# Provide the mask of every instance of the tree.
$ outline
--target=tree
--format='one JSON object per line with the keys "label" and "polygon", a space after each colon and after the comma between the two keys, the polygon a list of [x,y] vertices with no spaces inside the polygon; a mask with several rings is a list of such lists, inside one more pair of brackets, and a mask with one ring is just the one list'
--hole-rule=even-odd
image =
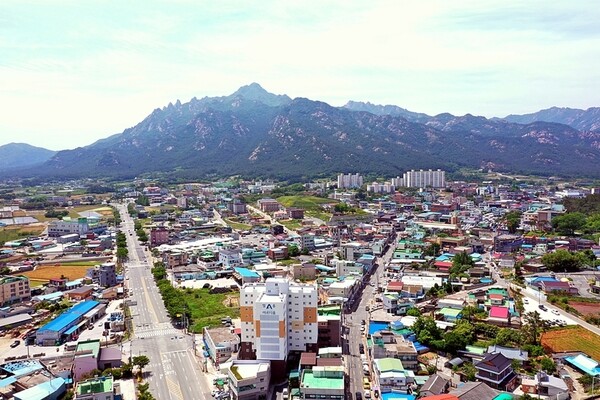
{"label": "tree", "polygon": [[518,346],[522,343],[523,339],[521,332],[510,328],[500,328],[494,340],[494,343],[502,346],[509,345],[513,344]]}
{"label": "tree", "polygon": [[411,329],[415,334],[418,341],[424,344],[429,344],[433,341],[442,339],[442,332],[440,328],[438,328],[434,319],[430,317],[420,316],[415,321]]}
{"label": "tree", "polygon": [[424,255],[427,256],[435,257],[439,255],[441,247],[439,246],[441,245],[436,242],[434,242],[427,246],[424,251]]}
{"label": "tree", "polygon": [[467,381],[473,381],[475,380],[475,376],[477,371],[473,364],[467,362],[463,364],[462,369],[463,374],[465,377]]}
{"label": "tree", "polygon": [[128,249],[123,247],[119,247],[116,252],[117,258],[120,262],[122,262],[128,258]]}
{"label": "tree", "polygon": [[553,374],[556,370],[556,365],[554,361],[551,358],[547,357],[543,357],[540,361],[540,365],[541,369],[549,374]]}
{"label": "tree", "polygon": [[452,262],[452,266],[449,271],[451,276],[456,276],[466,271],[471,268],[474,264],[474,260],[465,252],[461,252],[453,256]]}
{"label": "tree", "polygon": [[521,212],[517,211],[509,211],[504,217],[504,221],[509,232],[513,234],[516,233],[521,221]]}
{"label": "tree", "polygon": [[572,236],[576,230],[580,230],[584,227],[586,223],[586,219],[585,215],[579,212],[575,212],[571,213],[568,213],[554,217],[552,220],[552,225],[555,230],[563,234],[567,235]]}
{"label": "tree", "polygon": [[547,330],[548,326],[546,321],[541,318],[540,314],[536,311],[532,312],[524,314],[524,325],[522,331],[526,344],[539,345],[540,343],[539,339],[542,333]]}
{"label": "tree", "polygon": [[300,255],[300,251],[297,245],[293,244],[294,245],[288,245],[288,253],[289,257],[296,257]]}
{"label": "tree", "polygon": [[580,253],[572,253],[566,250],[561,249],[554,252],[545,254],[540,261],[550,270],[556,272],[571,272],[578,271],[584,263],[585,256]]}
{"label": "tree", "polygon": [[408,311],[406,313],[407,316],[411,316],[418,317],[422,314],[421,313],[419,309],[415,307],[408,309]]}
{"label": "tree", "polygon": [[143,368],[149,364],[150,362],[149,358],[145,355],[139,355],[133,357],[132,362],[133,365],[138,367],[140,372],[140,375],[142,375]]}

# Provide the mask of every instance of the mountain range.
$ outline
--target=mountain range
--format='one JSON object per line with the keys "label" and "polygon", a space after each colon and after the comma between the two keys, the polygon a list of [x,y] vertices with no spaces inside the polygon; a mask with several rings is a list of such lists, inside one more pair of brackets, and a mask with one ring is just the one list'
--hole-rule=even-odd
{"label": "mountain range", "polygon": [[0,170],[11,170],[24,167],[28,167],[41,164],[47,161],[58,152],[22,143],[10,143],[5,145],[0,146]]}
{"label": "mountain range", "polygon": [[333,107],[323,102],[272,94],[254,83],[242,87],[230,96],[195,98],[185,103],[177,101],[154,111],[136,126],[87,146],[58,152],[39,167],[24,169],[21,174],[29,176],[75,177],[132,177],[147,173],[161,173],[188,178],[211,176],[241,175],[249,177],[307,178],[343,172],[372,173],[387,176],[396,176],[409,169],[442,168],[451,171],[464,167],[546,175],[600,177],[600,113],[598,108],[583,110],[554,108],[527,115],[510,115],[502,119],[469,115],[457,116],[446,113],[433,116],[414,112],[395,106],[383,106],[351,101],[342,107]]}

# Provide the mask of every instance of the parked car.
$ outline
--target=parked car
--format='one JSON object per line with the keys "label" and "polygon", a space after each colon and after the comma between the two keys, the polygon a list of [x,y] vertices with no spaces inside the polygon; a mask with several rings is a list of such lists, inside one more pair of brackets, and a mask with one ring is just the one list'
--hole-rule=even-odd
{"label": "parked car", "polygon": [[550,311],[552,312],[552,313],[556,315],[560,315],[561,314],[557,311],[559,310],[554,309]]}
{"label": "parked car", "polygon": [[12,348],[14,348],[20,345],[20,340],[16,340],[9,346]]}

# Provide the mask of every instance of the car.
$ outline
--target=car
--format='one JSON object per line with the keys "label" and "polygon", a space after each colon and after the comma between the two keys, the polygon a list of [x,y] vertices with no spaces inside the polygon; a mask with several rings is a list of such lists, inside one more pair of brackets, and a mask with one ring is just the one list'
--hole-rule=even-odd
{"label": "car", "polygon": [[358,392],[356,392],[356,400],[362,400],[362,393]]}
{"label": "car", "polygon": [[282,398],[285,399],[283,400],[288,399],[288,388],[284,388],[282,392]]}
{"label": "car", "polygon": [[361,342],[361,344],[359,344],[359,352],[362,354],[364,354],[364,346]]}
{"label": "car", "polygon": [[523,301],[524,304],[529,304],[529,302],[527,298],[524,298]]}
{"label": "car", "polygon": [[10,347],[13,348],[14,348],[20,345],[20,340],[16,340],[12,343],[11,343]]}
{"label": "car", "polygon": [[371,397],[371,395],[370,390],[365,390],[364,395],[366,399],[370,399]]}
{"label": "car", "polygon": [[561,314],[557,311],[559,310],[554,309],[550,311],[552,312],[552,313],[556,315],[560,315]]}
{"label": "car", "polygon": [[543,304],[541,304],[537,307],[540,309],[544,311],[547,311],[546,305],[545,307]]}

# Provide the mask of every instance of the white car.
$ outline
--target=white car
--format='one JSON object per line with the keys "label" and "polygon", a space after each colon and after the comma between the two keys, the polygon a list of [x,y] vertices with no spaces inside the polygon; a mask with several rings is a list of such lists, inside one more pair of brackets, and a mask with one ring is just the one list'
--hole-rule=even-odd
{"label": "white car", "polygon": [[559,310],[554,309],[550,311],[552,312],[552,313],[556,315],[560,315],[561,314],[557,311]]}
{"label": "white car", "polygon": [[523,298],[523,303],[525,304],[529,304],[529,302],[527,298]]}
{"label": "white car", "polygon": [[365,398],[370,399],[371,397],[371,395],[370,390],[365,390],[364,394]]}

